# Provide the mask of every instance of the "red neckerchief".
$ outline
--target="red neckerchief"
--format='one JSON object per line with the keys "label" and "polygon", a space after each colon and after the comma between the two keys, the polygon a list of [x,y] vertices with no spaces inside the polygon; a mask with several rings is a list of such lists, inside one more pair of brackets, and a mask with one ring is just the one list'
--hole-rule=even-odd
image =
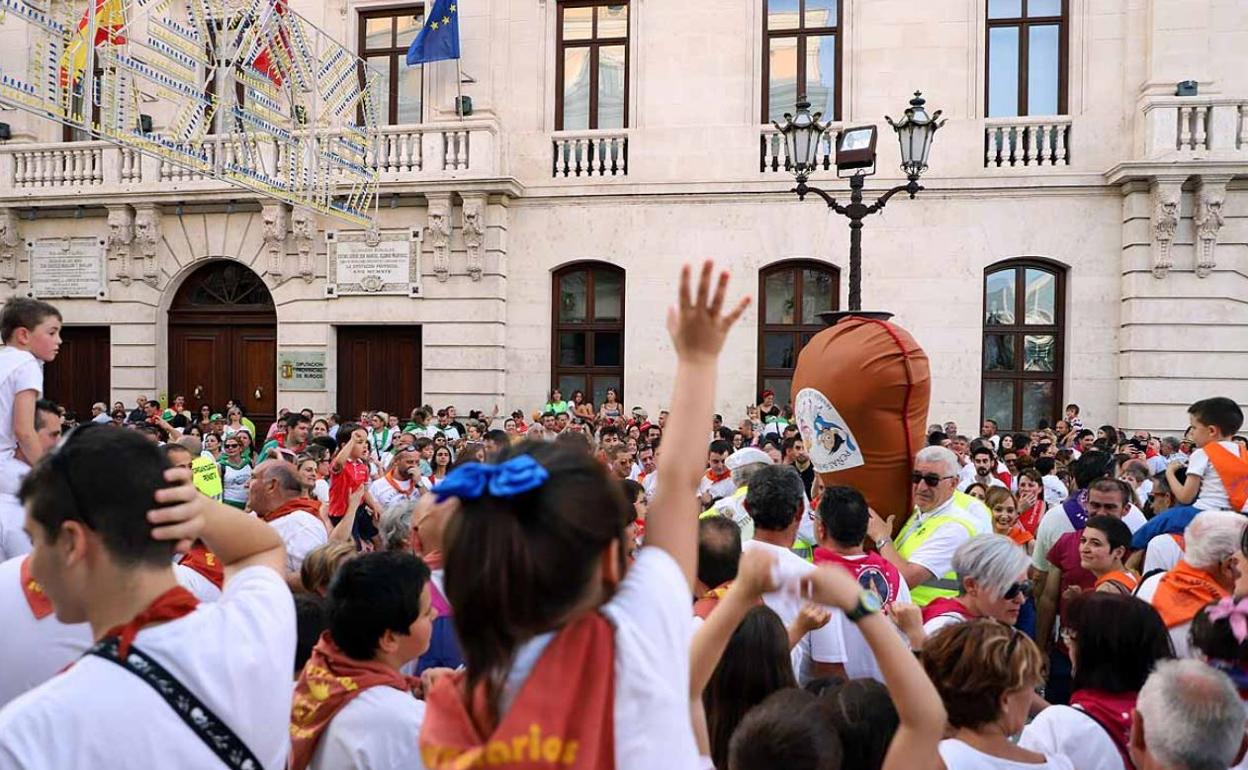
{"label": "red neckerchief", "polygon": [[[510,708],[497,724],[488,715],[483,684],[470,695],[465,690],[466,671],[440,678],[426,697],[426,712],[419,739],[423,765],[431,770],[456,770],[488,764],[515,770],[547,770],[556,766],[570,770],[608,770],[615,767],[614,736],[614,630],[599,612],[588,613],[563,628],[547,646]],[[576,688],[568,688],[568,682],[577,682]]]}
{"label": "red neckerchief", "polygon": [[930,602],[920,610],[924,624],[941,615],[958,614],[967,620],[971,620],[977,617],[972,611],[955,598],[941,597]]}
{"label": "red neckerchief", "polygon": [[19,577],[23,593],[30,608],[36,620],[41,620],[54,612],[54,608],[50,599],[43,590],[41,585],[32,577],[30,570],[30,558],[28,554],[22,561],[19,568]]}
{"label": "red neckerchief", "polygon": [[211,582],[219,589],[223,588],[224,578],[223,566],[219,559],[210,551],[202,541],[196,541],[190,550],[181,559],[178,563],[195,571]]}
{"label": "red neckerchief", "polygon": [[271,523],[287,515],[300,511],[306,512],[319,518],[319,513],[321,505],[321,501],[302,497],[298,497],[290,499],[284,504],[264,515],[263,519],[266,523]]}
{"label": "red neckerchief", "polygon": [[127,622],[110,629],[103,635],[107,637],[119,637],[118,651],[119,658],[125,658],[134,639],[138,632],[148,625],[176,620],[193,612],[200,602],[189,591],[178,585],[161,594],[144,610]]}
{"label": "red neckerchief", "polygon": [[321,635],[299,677],[293,697],[290,728],[291,748],[288,770],[303,770],[311,762],[320,738],[336,714],[354,698],[370,687],[387,686],[403,691],[410,691],[416,681],[381,663],[353,659],[339,649],[326,630]]}
{"label": "red neckerchief", "polygon": [[1124,767],[1134,770],[1135,766],[1131,761],[1127,750],[1131,727],[1131,713],[1136,708],[1137,692],[1114,693],[1093,689],[1081,689],[1071,694],[1070,705],[1083,712],[1104,729],[1123,759]]}

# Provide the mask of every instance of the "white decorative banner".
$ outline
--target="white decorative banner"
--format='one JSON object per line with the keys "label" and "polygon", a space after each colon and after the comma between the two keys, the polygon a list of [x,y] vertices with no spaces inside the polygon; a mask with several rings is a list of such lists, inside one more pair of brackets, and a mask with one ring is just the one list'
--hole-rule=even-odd
{"label": "white decorative banner", "polygon": [[801,436],[815,470],[820,473],[841,471],[865,465],[864,459],[857,441],[834,405],[818,389],[804,388],[797,395],[794,401],[795,416]]}
{"label": "white decorative banner", "polygon": [[93,237],[45,238],[27,242],[30,282],[28,296],[44,298],[82,298],[105,299],[107,295],[107,264],[104,240]]}
{"label": "white decorative banner", "polygon": [[421,296],[420,269],[420,247],[422,232],[418,227],[400,231],[327,231],[327,280],[325,296],[331,298],[344,295],[369,295],[398,294],[414,297]]}

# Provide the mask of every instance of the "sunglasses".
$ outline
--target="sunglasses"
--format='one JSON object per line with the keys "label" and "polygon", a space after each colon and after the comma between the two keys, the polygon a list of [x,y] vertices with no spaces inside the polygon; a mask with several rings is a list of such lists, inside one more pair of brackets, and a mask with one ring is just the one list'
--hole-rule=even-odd
{"label": "sunglasses", "polygon": [[942,480],[953,478],[955,476],[943,476],[933,473],[921,474],[916,472],[911,475],[912,485],[916,485],[922,482],[926,483],[928,487],[935,487],[939,485]]}
{"label": "sunglasses", "polygon": [[1003,599],[1009,601],[1014,599],[1021,594],[1024,599],[1029,598],[1032,594],[1033,588],[1033,584],[1031,580],[1024,580],[1012,584],[1002,595]]}
{"label": "sunglasses", "polygon": [[235,448],[239,448],[241,445],[235,442],[224,443],[224,448],[228,449]]}

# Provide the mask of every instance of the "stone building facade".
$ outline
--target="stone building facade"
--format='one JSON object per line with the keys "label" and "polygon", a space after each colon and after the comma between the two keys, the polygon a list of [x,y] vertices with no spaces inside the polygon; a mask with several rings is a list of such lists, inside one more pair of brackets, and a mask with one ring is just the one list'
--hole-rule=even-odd
{"label": "stone building facade", "polygon": [[[102,297],[51,298],[65,313],[69,354],[49,376],[70,404],[179,392],[194,405],[241,397],[255,412],[284,407],[350,412],[367,404],[405,411],[420,403],[533,408],[556,382],[597,392],[621,385],[626,406],[661,407],[671,391],[672,354],[663,324],[681,262],[713,257],[734,272],[736,290],[762,294],[732,335],[721,363],[720,410],[732,420],[767,386],[784,392],[795,351],[818,324],[813,312],[846,305],[849,229],[814,198],[799,203],[768,118],[807,93],[833,126],[879,125],[879,168],[866,184],[870,198],[903,180],[886,114],[898,117],[916,87],[949,121],[937,134],[918,198],[897,197],[864,228],[864,307],[890,310],[928,351],[933,375],[931,417],[970,427],[987,415],[1026,428],[1077,400],[1087,420],[1162,432],[1184,426],[1187,403],[1215,393],[1248,403],[1248,13],[1237,0],[960,0],[902,3],[873,0],[520,1],[465,2],[461,11],[462,59],[408,72],[397,55],[422,21],[420,6],[361,0],[294,1],[290,5],[363,54],[396,85],[382,97],[384,126],[371,158],[382,175],[377,221],[384,239],[409,242],[418,270],[412,293],[331,292],[330,245],[367,239],[367,233],[99,141],[63,141],[61,126],[17,111],[4,112],[14,138],[0,146],[0,294],[34,292],[31,255],[55,238],[93,238],[104,243],[107,273]],[[0,69],[26,55],[20,28],[0,27]],[[325,375],[294,386],[290,368],[320,363]],[[811,182],[848,194],[830,169]],[[457,77],[473,113],[456,115]],[[1196,81],[1197,95],[1175,96],[1182,81]]]}

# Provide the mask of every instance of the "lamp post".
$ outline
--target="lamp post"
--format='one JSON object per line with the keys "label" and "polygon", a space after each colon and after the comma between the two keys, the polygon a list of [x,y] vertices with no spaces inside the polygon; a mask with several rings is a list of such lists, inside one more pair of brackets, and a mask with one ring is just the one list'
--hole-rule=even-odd
{"label": "lamp post", "polygon": [[810,114],[810,103],[803,98],[796,104],[796,115],[785,113],[785,124],[773,123],[784,137],[788,164],[798,183],[792,191],[803,201],[807,194],[814,193],[824,200],[829,209],[849,219],[850,243],[849,309],[852,315],[861,312],[861,231],[866,217],[883,209],[891,197],[900,192],[906,192],[912,200],[924,187],[917,181],[927,166],[927,160],[934,134],[945,122],[940,120],[941,110],[929,115],[920,92],[916,91],[900,122],[885,118],[896,133],[900,144],[901,166],[908,181],[887,191],[870,205],[863,202],[864,178],[875,173],[876,126],[855,127],[842,131],[836,146],[837,172],[850,171],[850,203],[842,206],[829,192],[807,184],[810,175],[817,167],[819,150],[828,127],[820,122],[821,113]]}

